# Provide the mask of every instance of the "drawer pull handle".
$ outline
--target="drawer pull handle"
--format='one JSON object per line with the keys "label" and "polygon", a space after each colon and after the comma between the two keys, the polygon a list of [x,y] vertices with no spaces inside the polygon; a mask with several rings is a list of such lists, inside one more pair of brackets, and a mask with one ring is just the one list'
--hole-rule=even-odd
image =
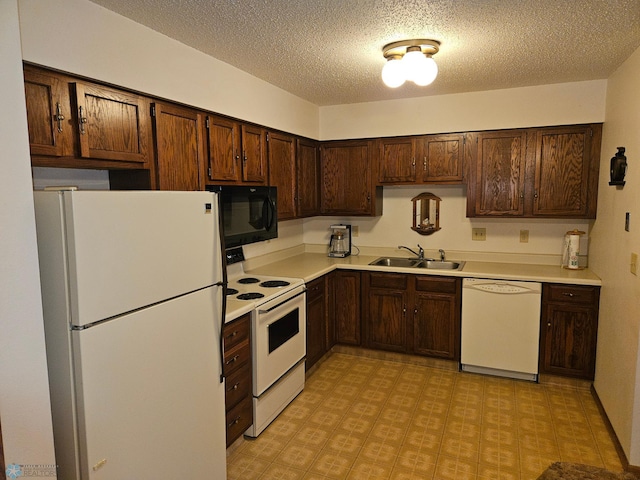
{"label": "drawer pull handle", "polygon": [[572,298],[576,295],[575,294],[568,292],[563,292],[562,295],[565,296]]}
{"label": "drawer pull handle", "polygon": [[228,427],[231,427],[239,423],[242,417],[238,416],[232,422],[228,424]]}
{"label": "drawer pull handle", "polygon": [[238,360],[239,356],[240,355],[235,355],[235,356],[231,358],[231,359],[226,362],[226,365],[228,365]]}
{"label": "drawer pull handle", "polygon": [[229,339],[234,337],[238,335],[238,331],[235,331],[225,337]]}

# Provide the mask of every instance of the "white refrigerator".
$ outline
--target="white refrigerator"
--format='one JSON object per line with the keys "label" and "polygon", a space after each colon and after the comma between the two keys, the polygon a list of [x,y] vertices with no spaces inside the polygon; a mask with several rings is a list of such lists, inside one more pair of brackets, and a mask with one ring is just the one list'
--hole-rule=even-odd
{"label": "white refrigerator", "polygon": [[58,478],[65,480],[125,480],[226,479],[224,388],[221,357],[221,330],[224,318],[223,269],[216,194],[207,192],[95,191],[67,191],[34,191],[46,342]]}

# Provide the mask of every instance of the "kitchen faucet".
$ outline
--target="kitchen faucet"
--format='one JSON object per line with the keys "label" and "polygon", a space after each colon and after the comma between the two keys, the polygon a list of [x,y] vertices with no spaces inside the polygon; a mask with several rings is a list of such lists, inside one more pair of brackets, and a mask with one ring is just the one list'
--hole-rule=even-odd
{"label": "kitchen faucet", "polygon": [[424,259],[424,250],[419,244],[417,245],[419,249],[418,253],[416,252],[412,249],[408,247],[400,245],[399,247],[398,245],[398,249],[405,249],[409,251],[415,255],[420,259]]}
{"label": "kitchen faucet", "polygon": [[440,261],[445,261],[445,251],[443,249],[439,249],[440,257]]}

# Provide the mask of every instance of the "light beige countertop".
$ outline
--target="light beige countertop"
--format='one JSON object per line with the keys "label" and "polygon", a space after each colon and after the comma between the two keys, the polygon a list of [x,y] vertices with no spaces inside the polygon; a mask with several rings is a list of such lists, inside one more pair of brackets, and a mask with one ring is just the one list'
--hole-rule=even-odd
{"label": "light beige countertop", "polygon": [[[584,285],[601,285],[601,279],[589,269],[571,270],[555,265],[522,264],[479,261],[467,261],[461,270],[448,270],[386,267],[368,265],[380,256],[367,255],[351,256],[344,258],[330,258],[320,253],[299,253],[288,258],[263,265],[247,271],[256,274],[303,278],[306,283],[336,269],[352,269],[383,272],[396,272],[423,275],[432,275],[530,281]],[[463,259],[450,258],[450,260],[458,261]]]}
{"label": "light beige countertop", "polygon": [[[557,265],[546,265],[526,263],[509,263],[471,260],[466,262],[462,270],[447,270],[373,266],[368,265],[381,255],[354,255],[344,258],[329,258],[325,253],[293,252],[292,254],[258,266],[247,268],[246,273],[283,277],[301,278],[307,283],[336,269],[348,269],[366,271],[409,273],[419,275],[431,275],[510,280],[601,286],[601,279],[589,269],[570,270]],[[246,302],[230,299],[227,306],[226,323],[256,308],[254,302]],[[465,259],[452,257],[447,260],[461,261]]]}

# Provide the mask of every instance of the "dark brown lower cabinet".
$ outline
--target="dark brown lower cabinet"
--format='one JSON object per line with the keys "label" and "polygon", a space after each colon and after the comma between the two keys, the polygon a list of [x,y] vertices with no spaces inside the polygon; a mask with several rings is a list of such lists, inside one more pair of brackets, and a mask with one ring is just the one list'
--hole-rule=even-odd
{"label": "dark brown lower cabinet", "polygon": [[410,344],[411,351],[415,354],[454,360],[460,360],[461,299],[461,279],[452,277],[426,276],[415,276],[413,307],[413,326]]}
{"label": "dark brown lower cabinet", "polygon": [[336,343],[360,346],[361,342],[361,313],[360,306],[361,284],[361,275],[359,271],[343,270],[336,270],[333,275],[333,305],[334,331]]}
{"label": "dark brown lower cabinet", "polygon": [[326,276],[324,276],[307,283],[306,306],[306,370],[308,370],[328,351],[328,303],[326,283]]}
{"label": "dark brown lower cabinet", "polygon": [[226,436],[227,448],[247,430],[253,424],[252,395],[252,378],[250,332],[250,313],[226,324],[223,329],[224,351],[224,361],[223,370],[225,377]]}
{"label": "dark brown lower cabinet", "polygon": [[364,272],[362,282],[364,345],[370,348],[429,356],[455,360],[459,360],[461,283],[460,278],[423,275],[417,275],[371,272]]}
{"label": "dark brown lower cabinet", "polygon": [[407,310],[409,302],[409,292],[408,288],[409,278],[406,274],[368,272],[363,274],[362,282],[363,300],[363,315],[364,345],[369,348],[407,353],[407,330],[408,326],[407,317]]}
{"label": "dark brown lower cabinet", "polygon": [[540,350],[540,373],[554,374],[593,380],[595,371],[595,365],[600,287],[557,284],[547,284],[543,284],[542,301]]}

